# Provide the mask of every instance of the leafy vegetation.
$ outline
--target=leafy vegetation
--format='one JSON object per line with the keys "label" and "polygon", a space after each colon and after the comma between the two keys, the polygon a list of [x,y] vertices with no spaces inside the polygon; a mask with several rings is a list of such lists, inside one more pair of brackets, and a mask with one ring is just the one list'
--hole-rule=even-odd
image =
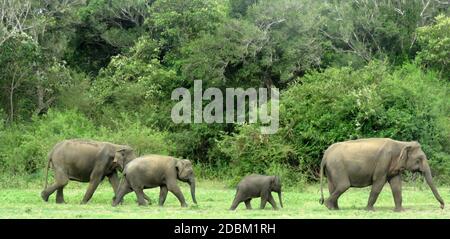
{"label": "leafy vegetation", "polygon": [[[0,148],[0,175],[13,183],[21,179],[41,179],[49,150],[59,140],[71,138],[86,138],[130,144],[141,154],[150,153],[169,154],[194,160],[200,178],[228,180],[230,186],[244,175],[255,172],[281,175],[289,186],[316,181],[321,155],[328,145],[338,141],[366,137],[389,137],[399,140],[416,140],[421,143],[431,162],[434,175],[444,184],[450,177],[450,112],[449,89],[450,21],[448,3],[444,1],[399,0],[353,1],[265,0],[169,0],[98,0],[38,1],[12,0],[0,2]],[[175,102],[170,99],[173,90],[181,86],[192,90],[194,80],[203,80],[203,88],[214,87],[224,90],[229,87],[276,87],[280,89],[280,129],[275,135],[261,135],[256,124],[174,124],[169,115]]]}

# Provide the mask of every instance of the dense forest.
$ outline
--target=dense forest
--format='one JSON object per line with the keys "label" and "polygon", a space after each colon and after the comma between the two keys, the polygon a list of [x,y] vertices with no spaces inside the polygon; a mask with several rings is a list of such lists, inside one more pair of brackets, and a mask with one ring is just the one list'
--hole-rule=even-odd
{"label": "dense forest", "polygon": [[[388,137],[399,140],[420,142],[430,161],[434,174],[442,184],[450,179],[450,16],[449,1],[440,0],[188,0],[0,0],[0,181],[11,183],[12,179],[41,180],[49,151],[55,143],[63,139],[76,138],[102,140],[131,145],[139,155],[150,153],[167,154],[194,160],[198,177],[223,179],[234,181],[248,173],[277,174],[287,179],[286,184],[297,182],[314,182],[317,178],[320,161],[324,150],[331,144],[339,141],[367,137]],[[262,135],[257,124],[174,124],[170,116],[175,101],[171,100],[171,92],[178,87],[193,88],[194,80],[202,80],[203,86],[224,89],[228,87],[277,87],[280,91],[280,125],[277,134]]]}

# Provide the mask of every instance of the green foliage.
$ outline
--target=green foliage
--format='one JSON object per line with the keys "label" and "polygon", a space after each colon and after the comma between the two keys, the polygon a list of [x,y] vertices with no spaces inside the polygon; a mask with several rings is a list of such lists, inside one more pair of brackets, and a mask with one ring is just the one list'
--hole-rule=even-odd
{"label": "green foliage", "polygon": [[73,50],[65,55],[68,62],[73,68],[81,70],[95,76],[102,67],[106,67],[109,62],[110,58],[120,53],[125,52],[128,48],[133,46],[135,42],[145,31],[144,22],[148,14],[149,1],[143,0],[129,0],[125,1],[119,0],[92,0],[86,5],[77,10],[77,15],[81,21],[73,27],[77,32],[70,42],[70,48]]}
{"label": "green foliage", "polygon": [[[138,42],[130,51],[127,55],[120,55],[113,58],[108,66],[102,69],[92,86],[90,90],[90,98],[94,103],[96,107],[89,109],[95,111],[90,113],[100,122],[107,122],[111,119],[116,119],[121,116],[116,112],[135,112],[146,125],[154,125],[160,128],[166,128],[170,123],[170,111],[171,101],[167,101],[170,97],[171,90],[177,88],[177,80],[175,76],[175,72],[162,66],[158,60],[154,58],[158,49],[153,41],[147,37],[143,37]],[[104,113],[99,116],[99,111]]]}
{"label": "green foliage", "polygon": [[418,36],[418,40],[422,47],[421,51],[417,55],[417,60],[422,64],[432,69],[436,69],[449,79],[450,71],[449,59],[450,47],[450,17],[442,15],[436,16],[436,22],[434,25],[426,26],[421,27],[417,29]]}
{"label": "green foliage", "polygon": [[[391,1],[377,0],[347,1],[333,0],[326,4],[324,9],[325,15],[328,20],[326,24],[322,26],[324,35],[328,37],[332,43],[331,47],[334,52],[328,64],[340,66],[352,65],[357,67],[361,67],[366,63],[374,59],[382,59],[387,58],[393,64],[400,65],[404,62],[413,59],[418,49],[415,30],[418,27],[430,24],[434,16],[446,11],[447,7],[446,3],[438,1],[431,1],[411,0],[407,1],[397,0]],[[343,56],[348,59],[342,59]]]}
{"label": "green foliage", "polygon": [[135,149],[138,155],[147,153],[168,154],[172,146],[166,138],[166,133],[160,132],[148,127],[144,126],[138,121],[125,118],[120,121],[114,122],[107,127],[104,126],[96,127],[93,122],[77,111],[66,111],[62,112],[50,110],[44,117],[34,117],[32,121],[28,124],[13,124],[1,131],[0,140],[0,174],[5,175],[10,175],[21,176],[38,173],[45,168],[47,161],[47,155],[53,146],[58,142],[65,139],[79,138],[113,142],[121,144],[129,144]]}
{"label": "green foliage", "polygon": [[238,128],[238,132],[224,137],[217,145],[218,151],[229,159],[230,174],[236,181],[241,176],[252,172],[259,173],[275,172],[293,181],[312,180],[316,179],[323,152],[328,146],[336,142],[352,139],[371,137],[386,137],[406,141],[416,140],[420,142],[428,156],[435,173],[443,180],[449,174],[450,146],[450,129],[448,119],[450,112],[448,83],[438,79],[433,72],[424,73],[416,65],[408,64],[396,70],[390,70],[383,62],[372,62],[368,66],[356,71],[349,68],[330,68],[321,73],[311,73],[300,79],[281,95],[280,110],[280,129],[276,135],[261,135],[257,125],[246,125]]}
{"label": "green foliage", "polygon": [[173,64],[178,60],[180,47],[190,41],[197,38],[199,35],[213,31],[219,23],[223,17],[220,6],[217,1],[207,0],[192,0],[188,1],[180,0],[158,0],[152,5],[149,10],[151,17],[147,19],[146,24],[150,30],[153,38],[157,40],[165,63]]}
{"label": "green foliage", "polygon": [[[1,94],[1,102],[2,108],[7,109],[9,121],[13,121],[17,118],[21,119],[20,117],[25,115],[29,117],[31,115],[33,102],[31,98],[26,90],[27,88],[32,87],[36,78],[35,71],[37,66],[42,59],[40,55],[40,48],[33,40],[31,37],[25,34],[21,34],[10,38],[0,45],[0,86],[3,90],[4,94]],[[26,95],[29,97],[20,97]]]}
{"label": "green foliage", "polygon": [[249,8],[245,17],[238,19],[229,19],[223,22],[213,34],[204,34],[199,39],[192,42],[183,48],[183,76],[190,80],[195,79],[201,79],[209,85],[223,87],[239,86],[240,87],[274,86],[282,87],[297,76],[304,74],[308,70],[316,67],[321,64],[323,37],[319,31],[323,20],[320,16],[321,6],[311,1],[300,1],[285,0],[281,1],[264,1]]}
{"label": "green foliage", "polygon": [[230,135],[224,136],[222,140],[217,144],[217,147],[223,155],[229,159],[228,167],[230,168],[227,173],[232,179],[230,183],[234,185],[239,182],[243,175],[255,173],[270,175],[279,175],[286,185],[292,185],[301,182],[301,175],[297,173],[295,168],[290,165],[291,160],[297,158],[296,153],[290,145],[285,144],[276,137],[272,137],[267,135],[262,135],[259,128],[251,125],[244,125],[238,128],[238,133]]}
{"label": "green foliage", "polygon": [[233,17],[237,18],[245,16],[249,7],[258,2],[258,0],[230,0],[229,3],[230,7],[229,14],[232,18]]}
{"label": "green foliage", "polygon": [[[292,184],[314,180],[323,150],[333,142],[364,137],[390,137],[401,140],[419,140],[430,159],[433,169],[443,181],[450,176],[450,130],[448,96],[449,8],[445,1],[398,0],[320,1],[298,0],[190,0],[89,0],[61,1],[57,0],[35,1],[14,0],[0,2],[4,14],[0,15],[0,173],[13,177],[40,177],[39,170],[43,167],[47,153],[54,143],[64,138],[81,137],[131,144],[140,153],[163,153],[191,159],[195,162],[196,171],[201,177],[227,179],[234,183],[243,175],[255,172],[280,175]],[[173,90],[181,86],[192,90],[193,80],[202,80],[204,89],[208,87],[226,88],[277,87],[282,92],[280,129],[277,134],[267,136],[259,134],[259,125],[209,124],[173,124],[170,115],[172,106],[176,103],[170,99]]]}
{"label": "green foliage", "polygon": [[[436,78],[435,74],[422,72],[416,65],[407,65],[391,73],[384,64],[375,62],[360,70],[354,71],[348,68],[337,69],[331,68],[322,73],[313,73],[306,76],[297,83],[291,86],[282,96],[281,107],[280,111],[282,128],[279,133],[285,135],[284,140],[293,146],[299,158],[299,164],[302,170],[311,171],[309,175],[315,175],[323,152],[328,146],[335,142],[352,139],[368,137],[389,137],[394,139],[408,141],[416,140],[423,144],[432,164],[442,169],[449,167],[440,163],[448,160],[450,156],[448,149],[450,141],[448,123],[445,119],[450,115],[448,97],[449,84]],[[443,153],[436,155],[436,151]]]}

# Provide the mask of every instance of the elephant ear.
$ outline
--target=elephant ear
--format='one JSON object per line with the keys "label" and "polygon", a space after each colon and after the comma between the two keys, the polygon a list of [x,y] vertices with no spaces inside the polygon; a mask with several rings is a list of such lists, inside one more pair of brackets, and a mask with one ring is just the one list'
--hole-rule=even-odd
{"label": "elephant ear", "polygon": [[102,161],[108,161],[115,160],[115,151],[113,147],[109,145],[104,145],[100,150],[98,153],[97,158],[98,158]]}
{"label": "elephant ear", "polygon": [[114,158],[113,163],[118,164],[121,170],[124,168],[125,161],[126,155],[127,150],[130,150],[126,148],[121,148],[117,150],[116,149]]}
{"label": "elephant ear", "polygon": [[278,176],[272,176],[272,177],[270,181],[270,186],[271,188],[275,188],[277,184],[278,181],[279,183],[279,179]]}
{"label": "elephant ear", "polygon": [[184,179],[182,178],[181,178],[181,174],[184,169],[187,168],[192,165],[191,161],[186,159],[177,159],[175,165],[175,166],[177,173],[177,177],[180,179]]}
{"label": "elephant ear", "polygon": [[184,167],[184,164],[183,160],[179,159],[177,159],[175,165],[176,170],[177,172],[178,177],[180,173]]}
{"label": "elephant ear", "polygon": [[408,153],[412,146],[411,145],[407,145],[402,148],[398,157],[396,157],[392,158],[390,169],[391,174],[397,174],[403,170],[406,166],[406,162],[408,158]]}

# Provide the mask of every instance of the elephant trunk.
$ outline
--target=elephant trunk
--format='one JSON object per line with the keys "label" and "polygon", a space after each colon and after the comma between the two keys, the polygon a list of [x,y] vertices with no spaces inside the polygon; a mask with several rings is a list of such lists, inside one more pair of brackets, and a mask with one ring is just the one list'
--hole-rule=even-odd
{"label": "elephant trunk", "polygon": [[190,186],[191,196],[194,203],[197,204],[196,198],[195,195],[195,179],[193,175],[189,180],[188,182]]}
{"label": "elephant trunk", "polygon": [[279,200],[281,208],[283,208],[282,197],[281,189],[278,193]]}
{"label": "elephant trunk", "polygon": [[433,193],[435,197],[440,204],[441,209],[443,209],[445,204],[443,200],[439,194],[432,180],[431,170],[426,160],[425,160],[423,164],[423,168],[422,171],[426,181]]}

